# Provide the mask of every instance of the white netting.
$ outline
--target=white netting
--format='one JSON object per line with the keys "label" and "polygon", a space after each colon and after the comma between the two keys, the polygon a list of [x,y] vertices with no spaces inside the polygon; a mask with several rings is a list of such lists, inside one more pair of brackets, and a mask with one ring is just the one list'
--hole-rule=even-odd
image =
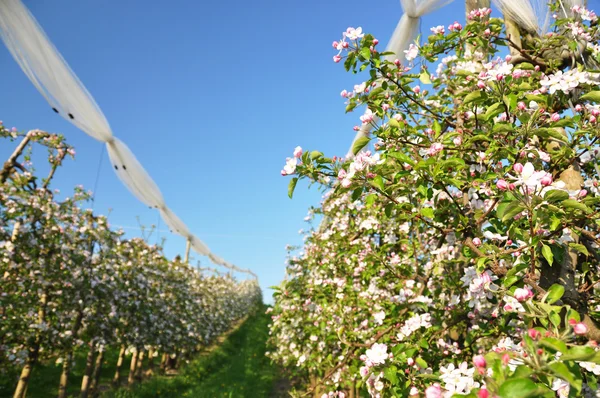
{"label": "white netting", "polygon": [[547,0],[493,0],[494,2],[502,12],[518,25],[533,33],[537,33],[541,34],[546,32],[550,23],[550,13]]}
{"label": "white netting", "polygon": [[250,270],[242,270],[210,252],[209,248],[199,239],[191,233],[185,224],[166,205],[160,189],[127,146],[121,141],[113,136],[111,129],[105,117],[93,98],[48,38],[33,16],[20,0],[0,0],[0,36],[23,71],[56,112],[95,139],[106,143],[110,160],[118,177],[134,196],[149,207],[158,208],[165,222],[173,232],[188,239],[192,248],[201,255],[206,255],[216,264],[235,270],[256,276]]}
{"label": "white netting", "polygon": [[165,203],[161,191],[128,147],[123,142],[116,138],[114,138],[107,143],[109,157],[117,175],[128,189],[141,201],[149,207],[158,208],[165,207]]}
{"label": "white netting", "polygon": [[106,142],[110,140],[112,133],[108,123],[101,111],[87,90],[68,66],[60,54],[49,40],[37,22],[20,0],[2,0],[0,10],[0,34],[4,42],[27,76],[56,112],[85,132],[99,141]]}

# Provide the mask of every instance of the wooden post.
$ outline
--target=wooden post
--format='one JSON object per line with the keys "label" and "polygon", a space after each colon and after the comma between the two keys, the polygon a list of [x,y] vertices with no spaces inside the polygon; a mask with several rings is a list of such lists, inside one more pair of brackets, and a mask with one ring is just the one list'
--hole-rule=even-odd
{"label": "wooden post", "polygon": [[191,240],[188,238],[186,242],[186,249],[184,261],[185,264],[189,264],[189,257],[191,246]]}

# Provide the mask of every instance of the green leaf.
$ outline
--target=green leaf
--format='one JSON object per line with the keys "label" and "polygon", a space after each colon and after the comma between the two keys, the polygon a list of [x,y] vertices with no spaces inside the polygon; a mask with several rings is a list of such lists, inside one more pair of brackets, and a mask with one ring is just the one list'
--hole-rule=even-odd
{"label": "green leaf", "polygon": [[550,247],[544,244],[542,247],[542,254],[543,256],[549,264],[550,265],[552,265],[554,260],[552,251]]}
{"label": "green leaf", "polygon": [[310,157],[312,160],[316,160],[324,156],[322,152],[315,150],[310,152]]}
{"label": "green leaf", "polygon": [[588,100],[594,102],[600,102],[600,91],[592,91],[590,92],[585,94],[580,97],[581,100]]}
{"label": "green leaf", "polygon": [[584,204],[576,200],[572,199],[568,199],[561,202],[564,207],[580,210],[581,210],[587,213],[592,211]]}
{"label": "green leaf", "polygon": [[543,199],[549,202],[557,202],[567,200],[569,199],[569,195],[568,192],[556,189],[554,189],[546,192]]}
{"label": "green leaf", "polygon": [[560,358],[561,361],[568,361],[572,360],[581,361],[586,361],[595,357],[596,352],[593,348],[584,346],[573,346],[562,356]]}
{"label": "green leaf", "polygon": [[293,194],[296,187],[296,185],[298,181],[298,177],[293,177],[288,186],[288,195],[290,199],[293,197]]}
{"label": "green leaf", "polygon": [[348,113],[352,111],[358,105],[357,102],[350,102],[346,107],[345,112]]}
{"label": "green leaf", "polygon": [[510,132],[514,131],[514,125],[511,123],[495,123],[492,129],[493,133],[503,133]]}
{"label": "green leaf", "polygon": [[369,143],[370,139],[370,138],[366,136],[362,136],[356,140],[353,145],[352,149],[352,153],[355,155],[361,150]]}
{"label": "green leaf", "polygon": [[368,60],[367,61],[371,59],[371,53],[370,48],[366,47],[364,47],[360,50],[360,54],[364,59]]}
{"label": "green leaf", "polygon": [[561,318],[559,314],[555,311],[554,312],[553,310],[548,313],[548,318],[553,325],[558,328],[560,327],[561,323]]}
{"label": "green leaf", "polygon": [[465,97],[463,101],[464,104],[467,104],[476,100],[480,99],[482,96],[482,92],[480,91],[474,91],[465,96]]}
{"label": "green leaf", "polygon": [[427,369],[428,365],[427,362],[420,357],[417,357],[415,361],[416,361],[417,365],[422,369]]}
{"label": "green leaf", "polygon": [[405,154],[401,152],[390,152],[386,155],[392,157],[410,165],[413,166],[415,165],[415,161],[412,158]]}
{"label": "green leaf", "polygon": [[581,379],[577,380],[577,378],[572,374],[564,363],[560,362],[556,362],[548,365],[548,366],[553,372],[557,376],[562,379],[566,381],[573,387],[575,387],[576,391],[580,391],[582,383]]}
{"label": "green leaf", "polygon": [[564,295],[565,289],[562,285],[557,284],[553,284],[548,290],[543,299],[542,302],[546,302],[550,304],[552,304],[559,300]]}
{"label": "green leaf", "polygon": [[432,84],[431,80],[430,79],[430,75],[428,71],[427,70],[423,70],[420,75],[419,78],[420,82],[424,84]]}
{"label": "green leaf", "polygon": [[567,347],[565,343],[563,341],[556,338],[550,337],[545,337],[541,339],[540,338],[539,344],[544,347],[547,348],[551,349],[552,351],[564,353],[567,352]]}
{"label": "green leaf", "polygon": [[390,366],[384,370],[384,376],[392,385],[396,385],[398,382],[397,372],[397,368],[394,366]]}
{"label": "green leaf", "polygon": [[375,193],[371,193],[373,194],[368,195],[365,200],[365,206],[368,208],[370,208],[376,200],[377,196]]}
{"label": "green leaf", "polygon": [[385,185],[381,176],[379,175],[372,180],[372,185],[378,188],[382,191],[386,190],[385,189]]}
{"label": "green leaf", "polygon": [[580,253],[585,254],[583,255],[588,256],[590,255],[587,249],[584,245],[575,243],[569,243],[569,247],[570,247]]}
{"label": "green leaf", "polygon": [[485,120],[489,120],[494,117],[503,112],[504,112],[503,105],[502,103],[497,102],[488,108],[485,114]]}
{"label": "green leaf", "polygon": [[435,215],[433,208],[425,207],[421,209],[421,214],[425,217],[433,219]]}
{"label": "green leaf", "polygon": [[511,219],[516,215],[522,212],[525,208],[521,203],[517,201],[512,201],[506,208],[503,215],[502,220],[504,222]]}
{"label": "green leaf", "polygon": [[515,378],[507,381],[501,385],[498,391],[498,395],[502,398],[523,398],[532,396],[537,390],[537,385],[531,380],[527,378]]}

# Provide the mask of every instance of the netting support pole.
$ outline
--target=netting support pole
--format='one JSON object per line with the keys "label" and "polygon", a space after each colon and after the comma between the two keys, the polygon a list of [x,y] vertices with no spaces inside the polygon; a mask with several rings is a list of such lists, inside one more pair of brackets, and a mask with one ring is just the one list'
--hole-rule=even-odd
{"label": "netting support pole", "polygon": [[186,249],[184,261],[185,264],[189,264],[189,257],[191,246],[191,240],[188,238],[186,242]]}

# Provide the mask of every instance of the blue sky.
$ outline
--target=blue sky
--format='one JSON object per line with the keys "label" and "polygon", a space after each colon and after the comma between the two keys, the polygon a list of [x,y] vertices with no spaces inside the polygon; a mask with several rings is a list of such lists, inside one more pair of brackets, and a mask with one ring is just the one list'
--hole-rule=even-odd
{"label": "blue sky", "polygon": [[[285,274],[285,244],[301,244],[298,230],[305,227],[303,220],[310,205],[317,205],[322,194],[299,183],[293,200],[287,199],[288,178],[281,177],[279,172],[296,145],[323,151],[329,156],[346,154],[359,113],[346,115],[340,92],[365,79],[345,73],[341,65],[332,63],[332,44],[348,26],[362,26],[365,31],[373,34],[385,45],[401,14],[400,2],[393,0],[369,2],[355,0],[301,1],[201,1],[183,0],[166,2],[105,0],[101,1],[60,0],[51,1],[24,1],[61,53],[97,101],[111,125],[115,135],[128,144],[162,190],[168,204],[200,239],[204,240],[218,256],[257,273],[263,288],[279,283]],[[23,74],[4,47],[0,52],[0,68],[3,73],[0,117],[7,126],[27,130],[35,128],[64,134],[77,151],[76,160],[67,162],[57,175],[54,186],[67,193],[78,183],[93,189],[102,153],[94,210],[108,215],[112,225],[124,226],[129,234],[137,235],[138,217],[144,225],[158,224],[158,213],[138,202],[117,179],[100,144],[55,114]],[[423,19],[421,31],[427,35],[430,26],[464,20],[464,2],[458,1]],[[168,258],[184,251],[185,239],[169,233],[161,221],[160,235],[167,238],[165,249]],[[12,149],[4,145],[0,150],[2,157]],[[590,6],[597,9],[599,0],[592,0]],[[209,259],[196,255],[206,266]]]}

